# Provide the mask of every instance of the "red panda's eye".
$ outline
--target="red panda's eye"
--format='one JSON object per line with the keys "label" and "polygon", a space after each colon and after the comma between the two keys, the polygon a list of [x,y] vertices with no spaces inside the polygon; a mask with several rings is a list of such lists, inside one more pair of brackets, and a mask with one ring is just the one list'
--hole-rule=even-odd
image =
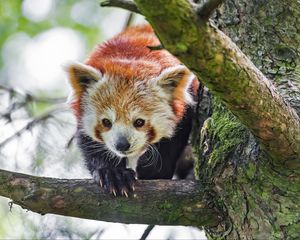
{"label": "red panda's eye", "polygon": [[142,127],[145,123],[145,120],[143,119],[137,119],[135,120],[133,126],[134,124],[134,127],[138,128]]}
{"label": "red panda's eye", "polygon": [[112,125],[111,121],[105,118],[103,120],[102,118],[102,123],[104,127],[109,128],[113,127],[112,126]]}

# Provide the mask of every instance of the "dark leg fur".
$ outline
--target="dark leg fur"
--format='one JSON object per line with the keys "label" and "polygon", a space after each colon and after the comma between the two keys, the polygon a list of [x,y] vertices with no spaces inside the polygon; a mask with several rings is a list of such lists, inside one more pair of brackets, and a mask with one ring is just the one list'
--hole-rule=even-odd
{"label": "dark leg fur", "polygon": [[[95,141],[90,137],[85,135],[78,131],[77,136],[78,144],[83,154],[87,166],[90,172],[97,183],[102,186],[111,193],[115,194],[127,195],[129,190],[134,190],[135,173],[132,169],[126,168],[126,160],[125,158],[120,161],[117,157],[113,158],[101,144]],[[149,150],[139,158],[137,169],[138,179],[171,179],[174,173],[177,161],[187,144],[192,125],[193,108],[189,107],[184,117],[177,127],[175,135],[170,139],[163,139],[154,146],[158,149],[159,155],[156,163],[149,165],[149,158],[153,157],[151,152]]]}
{"label": "dark leg fur", "polygon": [[178,125],[175,134],[172,138],[168,139],[163,139],[159,142],[154,145],[158,150],[159,154],[158,159],[154,163],[149,166],[146,165],[151,160],[147,160],[151,157],[151,153],[152,152],[148,151],[143,155],[139,158],[137,169],[138,179],[171,179],[173,176],[177,162],[188,143],[188,141],[192,126],[193,112],[193,107],[188,107],[184,117]]}
{"label": "dark leg fur", "polygon": [[135,173],[132,169],[126,168],[126,159],[120,159],[116,157],[114,159],[105,147],[94,140],[90,137],[85,135],[78,131],[77,136],[78,145],[81,150],[85,160],[87,167],[97,184],[104,188],[111,193],[115,195],[119,194],[127,196],[129,191],[134,190],[135,178]]}
{"label": "dark leg fur", "polygon": [[177,161],[177,163],[174,175],[176,178],[177,179],[191,179],[189,180],[195,179],[194,174],[194,158],[192,150],[192,147],[189,145],[187,145],[181,155]]}

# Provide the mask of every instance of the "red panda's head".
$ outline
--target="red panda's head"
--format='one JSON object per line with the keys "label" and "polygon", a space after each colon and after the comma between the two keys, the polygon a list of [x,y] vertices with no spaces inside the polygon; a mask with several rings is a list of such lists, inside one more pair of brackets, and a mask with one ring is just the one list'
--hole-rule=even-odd
{"label": "red panda's head", "polygon": [[185,66],[179,64],[162,70],[157,76],[127,78],[121,75],[115,75],[101,72],[97,69],[85,64],[73,63],[67,69],[77,105],[81,108],[76,110],[78,116],[80,128],[88,135],[97,141],[104,144],[111,152],[120,157],[140,156],[152,144],[157,142],[163,138],[170,138],[174,133],[176,126],[182,115],[183,109],[185,105],[192,101],[189,92],[189,88],[193,79],[192,75]]}

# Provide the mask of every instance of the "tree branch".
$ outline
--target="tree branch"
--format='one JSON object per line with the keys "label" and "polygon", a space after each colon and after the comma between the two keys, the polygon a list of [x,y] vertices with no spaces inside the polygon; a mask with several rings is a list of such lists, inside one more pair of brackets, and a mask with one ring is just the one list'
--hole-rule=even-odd
{"label": "tree branch", "polygon": [[136,5],[133,1],[129,0],[106,0],[102,2],[101,1],[100,6],[105,7],[117,7],[129,10],[130,11],[137,13],[139,13],[139,11]]}
{"label": "tree branch", "polygon": [[129,12],[126,19],[125,23],[123,27],[123,30],[125,30],[132,25],[133,21],[134,21],[135,15],[133,12]]}
{"label": "tree branch", "polygon": [[206,19],[210,18],[209,17],[212,13],[223,1],[224,0],[203,0],[198,4],[196,8],[197,10],[197,14],[203,18]]}
{"label": "tree branch", "polygon": [[24,101],[27,102],[33,102],[50,103],[56,104],[63,103],[66,101],[66,97],[54,98],[42,97],[38,97],[28,92],[23,93],[13,88],[2,85],[0,85],[0,91],[3,91],[8,93],[13,96],[18,96],[24,98]]}
{"label": "tree branch", "polygon": [[146,240],[149,235],[155,226],[156,225],[148,225],[146,229],[145,229],[143,234],[140,239],[141,240]]}
{"label": "tree branch", "polygon": [[[167,3],[163,0],[156,0],[154,5],[152,1],[144,0],[136,0],[137,7],[151,24],[161,41],[164,47],[177,57],[198,76],[198,77],[215,95],[222,99],[223,103],[236,115],[243,124],[247,126],[260,142],[263,149],[279,163],[284,164],[291,169],[300,170],[300,119],[294,110],[282,98],[271,83],[227,36],[198,14],[191,2],[186,0],[175,0]],[[208,0],[206,5],[216,7],[218,2],[214,0]],[[127,9],[127,2],[121,6]],[[112,5],[114,1],[107,1]],[[132,7],[132,1],[130,1],[130,7]],[[209,13],[213,9],[209,8]]]}
{"label": "tree branch", "polygon": [[56,114],[54,113],[62,112],[63,110],[67,110],[68,108],[66,104],[57,104],[57,105],[50,109],[46,111],[42,114],[34,118],[30,121],[22,128],[17,131],[7,138],[1,142],[0,143],[0,149],[4,147],[7,144],[16,138],[21,136],[24,133],[31,130],[32,129],[36,126],[46,121],[51,118]]}
{"label": "tree branch", "polygon": [[209,203],[204,200],[203,191],[200,184],[194,181],[175,181],[169,180],[161,181],[139,181],[136,187],[134,194],[128,198],[122,197],[114,197],[106,193],[90,179],[60,179],[39,177],[1,170],[0,171],[0,195],[12,199],[14,203],[19,205],[23,208],[42,214],[50,213],[96,220],[137,224],[182,225],[205,226],[216,226],[221,220],[216,210],[211,207],[208,207]]}

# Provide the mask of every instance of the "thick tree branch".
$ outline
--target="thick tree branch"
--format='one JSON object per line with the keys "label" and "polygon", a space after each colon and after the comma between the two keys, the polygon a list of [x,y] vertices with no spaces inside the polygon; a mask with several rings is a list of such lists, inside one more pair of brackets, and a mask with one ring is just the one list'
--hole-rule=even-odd
{"label": "thick tree branch", "polygon": [[[194,72],[199,78],[214,94],[222,99],[224,103],[239,119],[243,124],[247,126],[260,141],[261,145],[269,155],[282,164],[283,163],[288,167],[295,170],[300,170],[300,122],[299,118],[295,112],[283,99],[278,93],[272,84],[253,64],[229,38],[223,33],[214,27],[211,23],[207,23],[203,17],[198,15],[197,11],[190,1],[184,0],[175,0],[167,3],[163,0],[157,0],[154,5],[152,1],[142,0],[135,0],[138,8],[151,24],[159,37],[164,47],[176,56]],[[212,4],[206,2],[207,6],[217,6],[218,1],[211,0]],[[113,1],[106,1],[113,5]],[[128,9],[126,4],[122,6]]]}
{"label": "thick tree branch", "polygon": [[44,178],[6,171],[0,169],[0,196],[6,197],[12,199],[14,203],[19,205],[23,208],[42,214],[51,213],[60,215],[115,222],[142,224],[177,225],[210,226],[214,226],[218,224],[221,219],[215,209],[208,207],[208,203],[204,200],[203,191],[199,183],[192,181],[139,181],[136,187],[134,194],[128,198],[122,197],[114,197],[106,193],[90,180]]}

